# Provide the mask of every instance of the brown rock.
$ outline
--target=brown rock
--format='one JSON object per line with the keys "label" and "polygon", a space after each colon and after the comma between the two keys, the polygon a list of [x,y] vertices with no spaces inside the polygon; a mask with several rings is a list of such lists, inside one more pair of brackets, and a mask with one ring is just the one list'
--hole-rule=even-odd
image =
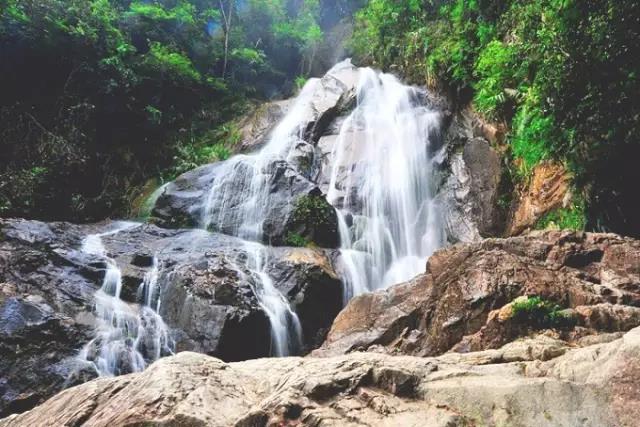
{"label": "brown rock", "polygon": [[227,364],[210,357],[188,352],[160,360],[142,373],[97,380],[66,390],[29,412],[0,420],[0,427],[82,425],[99,426],[144,425],[198,426],[389,426],[458,427],[476,425],[540,426],[569,427],[636,427],[640,411],[640,327],[609,343],[570,350],[561,342],[548,337],[520,341],[496,350],[466,354],[449,354],[436,358],[424,358],[358,353],[330,358],[295,358],[263,359]]}
{"label": "brown rock", "polygon": [[258,106],[240,121],[239,125],[240,129],[240,151],[246,152],[256,150],[266,143],[269,135],[275,126],[286,114],[293,101],[292,99],[288,99],[264,103]]}
{"label": "brown rock", "polygon": [[543,162],[534,168],[531,180],[527,187],[521,189],[507,227],[507,234],[513,236],[521,233],[530,228],[545,214],[566,204],[570,195],[569,191],[570,175],[562,164],[550,162]]}
{"label": "brown rock", "polygon": [[314,355],[325,356],[365,350],[425,356],[439,355],[453,348],[457,351],[473,351],[499,347],[534,330],[537,326],[510,321],[512,309],[508,303],[520,296],[538,296],[563,308],[576,308],[581,333],[572,335],[568,331],[562,336],[572,340],[599,332],[625,331],[640,324],[638,316],[640,293],[636,290],[640,279],[635,261],[640,253],[640,242],[608,234],[549,231],[505,239],[488,239],[479,243],[453,246],[435,253],[428,261],[426,272],[407,282],[382,291],[357,297],[338,315],[324,344]]}

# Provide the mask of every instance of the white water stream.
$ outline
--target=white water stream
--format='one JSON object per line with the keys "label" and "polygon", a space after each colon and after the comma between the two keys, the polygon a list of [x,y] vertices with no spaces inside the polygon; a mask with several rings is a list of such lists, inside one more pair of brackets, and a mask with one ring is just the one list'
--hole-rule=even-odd
{"label": "white water stream", "polygon": [[[339,268],[345,283],[345,303],[353,296],[404,281],[423,271],[426,258],[444,243],[443,231],[434,201],[434,162],[438,160],[429,137],[438,130],[440,114],[424,106],[423,94],[416,88],[404,85],[391,75],[365,68],[358,71],[357,106],[344,122],[331,152],[325,176],[330,176],[327,199],[338,211],[341,244]],[[287,114],[273,131],[268,142],[261,150],[249,155],[237,155],[215,168],[210,178],[212,184],[204,205],[200,226],[245,239],[244,247],[248,255],[246,264],[257,282],[256,297],[270,320],[272,331],[272,355],[290,355],[300,340],[300,322],[285,297],[273,286],[273,282],[266,272],[267,248],[261,244],[266,207],[273,206],[271,183],[274,162],[296,163],[291,160],[303,142],[303,130],[314,115],[314,98],[323,88],[319,79],[311,79],[304,87]],[[330,73],[352,67],[349,61],[337,65]]]}
{"label": "white water stream", "polygon": [[[102,257],[106,263],[106,270],[102,285],[95,295],[96,337],[81,350],[79,358],[88,363],[92,363],[101,376],[110,376],[143,371],[147,364],[165,355],[173,353],[173,346],[167,326],[157,312],[160,302],[157,294],[159,290],[157,285],[159,273],[158,261],[154,259],[153,266],[145,275],[138,292],[143,298],[144,304],[127,303],[120,298],[122,287],[122,273],[115,261],[109,257],[102,241],[103,237],[111,235],[137,227],[140,223],[126,222],[119,222],[109,231],[85,237],[81,250],[85,253]],[[156,307],[152,307],[156,298]]]}
{"label": "white water stream", "polygon": [[435,165],[441,155],[429,137],[437,133],[441,114],[422,105],[420,90],[400,83],[394,76],[360,68],[357,92],[357,106],[344,122],[331,155],[331,178],[327,198],[338,210],[341,245],[340,266],[346,286],[345,293],[346,301],[356,295],[405,281],[424,271],[426,259],[445,242],[444,230],[434,198],[435,191],[434,178]]}
{"label": "white water stream", "polygon": [[[364,68],[357,71],[357,102],[355,108],[343,121],[321,175],[328,178],[327,200],[337,209],[341,243],[338,265],[345,287],[345,303],[354,296],[407,280],[423,271],[426,259],[445,242],[445,238],[434,196],[434,173],[442,151],[430,137],[438,132],[440,113],[426,107],[419,89],[404,85],[391,75]],[[269,247],[262,244],[265,209],[273,205],[271,182],[276,167],[295,164],[296,151],[303,145],[309,150],[319,150],[303,140],[303,132],[314,115],[314,96],[322,89],[320,79],[310,79],[284,118],[271,133],[268,143],[254,154],[235,156],[212,169],[210,189],[204,200],[200,227],[243,238],[242,248],[246,256],[233,261],[240,275],[251,284],[253,291],[271,326],[271,355],[284,356],[298,353],[302,347],[302,329],[297,315],[269,275]],[[96,337],[83,348],[80,359],[94,365],[100,375],[110,376],[143,370],[148,363],[173,352],[173,344],[167,327],[158,313],[160,304],[158,280],[161,266],[156,258],[138,289],[138,305],[121,300],[122,273],[103,245],[102,238],[134,228],[138,223],[119,222],[110,231],[86,236],[81,251],[104,258],[107,267],[102,286],[95,294]],[[342,70],[351,64],[343,61],[333,69]]]}
{"label": "white water stream", "polygon": [[[254,293],[260,305],[269,319],[271,328],[271,356],[285,356],[296,354],[302,346],[302,332],[298,316],[291,308],[286,297],[276,289],[266,270],[268,259],[268,248],[261,243],[263,232],[264,210],[271,202],[270,180],[272,171],[268,170],[274,161],[287,160],[292,147],[301,140],[305,118],[311,116],[310,103],[319,79],[311,79],[305,86],[297,98],[289,112],[271,133],[268,143],[258,152],[247,155],[237,155],[226,161],[211,178],[212,185],[205,202],[201,224],[203,228],[223,231],[243,239],[247,258],[243,263],[250,272],[255,283]],[[242,191],[242,200],[231,208],[232,201],[237,201],[238,191]],[[230,229],[223,229],[224,224],[236,224]]]}

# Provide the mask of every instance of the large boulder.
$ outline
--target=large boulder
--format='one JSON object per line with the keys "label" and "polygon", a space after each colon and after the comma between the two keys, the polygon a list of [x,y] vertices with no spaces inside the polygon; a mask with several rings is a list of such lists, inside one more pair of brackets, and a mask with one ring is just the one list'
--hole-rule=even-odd
{"label": "large boulder", "polygon": [[[570,341],[601,332],[624,331],[639,324],[640,304],[640,242],[615,235],[553,231],[533,233],[527,236],[504,239],[488,239],[478,243],[454,246],[435,252],[428,261],[426,272],[405,283],[377,292],[353,298],[336,319],[324,345],[313,354],[325,356],[365,350],[426,356],[437,355],[454,348],[458,351],[478,350],[496,347],[537,329],[556,328],[562,337]],[[536,315],[549,317],[548,322],[536,321]],[[532,316],[514,316],[519,309]],[[514,302],[519,296],[527,299]]]}
{"label": "large boulder", "polygon": [[622,337],[609,342],[571,349],[560,341],[543,337],[514,343],[500,349],[468,354],[449,354],[436,358],[396,357],[380,354],[353,354],[331,358],[296,358],[262,359],[229,364],[203,355],[187,352],[159,361],[142,373],[114,378],[96,380],[62,392],[30,412],[0,420],[0,427],[76,425],[108,426],[129,425],[258,426],[293,425],[353,426],[360,425],[385,426],[461,427],[472,425],[544,426],[565,427],[634,427],[640,414],[640,390],[637,379],[640,374],[640,328],[636,328]]}
{"label": "large boulder", "polygon": [[[294,218],[297,203],[303,196],[323,197],[318,181],[321,165],[316,144],[334,120],[354,103],[359,70],[347,60],[333,67],[322,79],[314,79],[295,102],[269,104],[263,108],[267,113],[250,120],[243,128],[243,140],[253,147],[265,141],[266,135],[271,131],[277,146],[283,138],[289,140],[290,147],[282,153],[269,147],[250,155],[238,155],[226,161],[203,166],[182,175],[166,187],[156,202],[152,214],[157,225],[170,228],[201,227],[227,234],[261,238],[263,242],[273,245],[286,245],[291,234],[306,238],[323,247],[336,247],[339,242],[336,213],[330,210],[326,224],[319,227],[302,224]],[[282,134],[280,126],[289,126],[285,123],[275,127],[282,115],[268,112],[277,109],[295,109],[296,127],[301,133]],[[259,221],[252,214],[259,209]],[[259,230],[245,230],[253,227],[253,221]]]}

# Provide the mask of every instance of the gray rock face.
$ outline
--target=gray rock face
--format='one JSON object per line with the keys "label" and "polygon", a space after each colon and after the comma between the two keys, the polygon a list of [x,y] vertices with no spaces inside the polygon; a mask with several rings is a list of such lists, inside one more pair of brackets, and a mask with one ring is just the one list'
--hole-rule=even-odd
{"label": "gray rock face", "polygon": [[453,243],[478,241],[483,237],[500,236],[504,228],[505,219],[498,205],[499,190],[501,175],[501,166],[499,154],[489,145],[488,141],[477,133],[477,126],[471,113],[463,112],[454,116],[445,136],[449,151],[447,162],[449,171],[438,193],[438,202],[442,206],[448,240]]}
{"label": "gray rock face", "polygon": [[[68,224],[47,224],[35,221],[0,220],[0,379],[0,415],[27,410],[63,388],[92,378],[96,374],[79,363],[76,357],[85,344],[95,336],[94,294],[100,287],[106,268],[104,259],[78,251],[86,234],[103,232],[109,225],[76,226]],[[201,230],[173,230],[143,225],[119,233],[101,237],[108,254],[116,262],[123,274],[122,298],[130,303],[140,303],[139,285],[156,258],[159,266],[160,314],[171,330],[178,351],[188,350],[206,353],[230,361],[269,356],[271,325],[256,296],[256,275],[246,266],[247,250],[242,240]],[[303,351],[308,351],[320,344],[341,307],[342,299],[341,283],[332,267],[330,251],[280,247],[267,250],[269,274],[273,276],[274,284],[289,300],[292,308],[298,312],[304,334]]]}
{"label": "gray rock face", "polygon": [[268,102],[258,107],[245,117],[240,123],[240,152],[246,152],[255,151],[266,143],[271,132],[277,123],[285,116],[292,104],[292,100],[280,100],[278,101]]}
{"label": "gray rock face", "polygon": [[[219,163],[204,166],[184,174],[167,186],[164,192],[157,201],[153,211],[156,223],[164,227],[206,227],[230,235],[247,235],[246,226],[256,219],[247,217],[256,207],[260,208],[258,230],[263,242],[273,245],[285,245],[288,234],[293,232],[312,239],[318,244],[325,247],[337,247],[339,239],[335,212],[331,213],[328,227],[321,229],[300,229],[292,222],[297,200],[304,196],[323,196],[318,183],[321,164],[316,144],[337,116],[354,102],[359,70],[346,61],[335,67],[314,85],[307,105],[295,107],[300,110],[299,125],[300,135],[273,134],[275,122],[267,124],[269,120],[281,119],[281,114],[267,114],[250,122],[255,124],[249,129],[245,129],[249,142],[247,147],[256,147],[254,140],[264,141],[267,132],[272,132],[273,138],[289,138],[293,140],[286,153],[241,155]],[[256,180],[264,180],[261,191],[256,195]],[[280,104],[271,104],[265,107],[267,112],[277,108],[281,108]],[[293,108],[290,101],[285,108]]]}
{"label": "gray rock face", "polygon": [[532,426],[567,427],[634,427],[640,414],[640,390],[637,381],[640,371],[640,329],[635,329],[611,342],[570,349],[561,342],[543,337],[514,343],[497,350],[465,354],[449,354],[436,358],[394,357],[381,354],[362,353],[325,359],[305,358],[262,359],[228,364],[207,356],[186,352],[158,361],[143,373],[93,381],[60,393],[32,411],[0,421],[0,427],[79,425],[103,426],[128,425],[268,426],[280,425],[461,427],[475,425],[526,427]]}
{"label": "gray rock face", "polygon": [[0,220],[0,416],[29,409],[61,389],[71,380],[70,375],[77,368],[74,357],[83,345],[92,336],[92,320],[91,309],[102,266],[98,260],[87,259],[72,249],[80,242],[82,235],[78,227],[65,224],[49,224],[18,220],[14,221]]}

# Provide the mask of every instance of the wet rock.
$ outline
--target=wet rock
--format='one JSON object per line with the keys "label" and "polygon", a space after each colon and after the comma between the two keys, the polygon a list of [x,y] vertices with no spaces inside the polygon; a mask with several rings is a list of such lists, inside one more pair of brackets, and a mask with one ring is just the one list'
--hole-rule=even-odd
{"label": "wet rock", "polygon": [[395,357],[381,354],[359,353],[330,358],[296,358],[262,359],[228,364],[206,356],[187,352],[159,361],[142,373],[90,382],[61,393],[30,412],[0,421],[0,427],[32,426],[45,421],[45,425],[74,425],[83,423],[95,426],[158,424],[217,426],[280,425],[324,425],[328,426],[387,425],[449,427],[475,425],[590,427],[634,426],[640,414],[640,389],[636,383],[640,371],[640,328],[636,328],[615,341],[572,350],[551,339],[539,338],[484,352],[443,356],[435,358]]}
{"label": "wet rock", "polygon": [[[256,290],[261,286],[255,272],[247,268],[247,261],[254,247],[235,237],[199,230],[168,230],[149,225],[145,225],[103,238],[104,245],[126,272],[140,253],[153,253],[159,266],[160,312],[163,319],[172,329],[177,351],[196,351],[216,356],[229,361],[270,356],[270,323],[256,296]],[[342,306],[341,283],[331,264],[329,252],[321,249],[271,248],[263,247],[268,261],[266,271],[274,282],[274,286],[286,296],[301,319],[306,350],[320,345],[333,319]]]}
{"label": "wet rock", "polygon": [[288,248],[279,250],[277,261],[270,266],[269,273],[274,279],[277,287],[283,294],[288,296],[301,322],[303,330],[303,343],[307,351],[318,347],[322,344],[333,321],[342,308],[343,294],[342,283],[332,265],[329,254],[319,249],[299,248]]}
{"label": "wet rock", "polygon": [[319,84],[313,94],[311,115],[307,118],[304,134],[305,139],[311,142],[317,142],[320,137],[333,120],[343,112],[352,106],[355,101],[355,92],[359,76],[359,70],[348,60],[337,65],[320,80]]}
{"label": "wet rock", "polygon": [[169,183],[157,200],[152,211],[152,220],[160,226],[172,228],[197,227],[202,223],[203,209],[203,200],[210,187],[211,181],[223,163],[222,162],[201,166],[182,175],[174,181]]}
{"label": "wet rock", "polygon": [[[207,211],[207,217],[215,219],[207,225],[214,231],[232,235],[240,235],[246,221],[251,219],[244,218],[243,212],[254,207],[246,204],[259,203],[262,207],[259,224],[263,241],[273,245],[285,245],[287,235],[291,230],[292,223],[297,201],[304,196],[322,197],[322,193],[316,185],[285,161],[281,160],[272,161],[265,168],[267,192],[263,195],[266,200],[253,200],[248,193],[253,177],[253,167],[239,158],[206,166],[187,173],[169,185],[159,199],[153,212],[156,223],[166,227],[205,225],[204,212]],[[317,243],[334,248],[338,243],[338,231],[336,227],[319,230],[302,230],[308,234],[316,234],[323,237]],[[337,220],[335,212],[331,210],[328,214],[330,221],[336,224]],[[211,185],[217,185],[212,192]],[[230,175],[235,178],[229,180]]]}
{"label": "wet rock", "polygon": [[477,135],[476,125],[478,118],[467,110],[454,116],[444,137],[449,151],[447,162],[448,170],[444,182],[438,193],[438,202],[442,206],[446,233],[450,242],[473,242],[485,237],[502,235],[505,220],[498,204],[502,171],[499,154],[492,148],[486,139]]}
{"label": "wet rock", "polygon": [[65,387],[69,375],[74,369],[74,357],[83,345],[90,339],[93,329],[90,316],[84,318],[80,315],[92,309],[93,294],[99,286],[102,265],[98,263],[89,264],[82,254],[78,254],[73,248],[78,246],[82,236],[78,227],[60,223],[47,224],[35,221],[13,220],[0,220],[0,417],[29,409]]}
{"label": "wet rock", "polygon": [[[243,214],[255,208],[246,204],[259,204],[265,211],[260,213],[260,230],[263,242],[273,245],[285,245],[288,233],[305,234],[321,246],[334,247],[338,244],[338,227],[319,230],[297,230],[300,224],[293,224],[292,216],[296,203],[301,197],[323,195],[317,184],[321,170],[321,160],[318,156],[316,143],[335,119],[353,105],[359,70],[348,61],[344,61],[315,83],[311,83],[310,105],[301,110],[299,139],[293,132],[291,146],[286,153],[281,153],[263,163],[250,156],[237,156],[226,161],[200,167],[184,174],[168,185],[158,199],[152,212],[154,222],[163,227],[176,228],[197,226],[232,235],[247,235],[243,229],[252,219]],[[279,120],[278,114],[265,114],[244,130],[249,140],[258,133],[262,142],[266,131],[273,128],[277,121],[267,125],[268,120]],[[251,193],[255,183],[256,167],[260,168],[259,174],[265,176],[264,193],[254,200]],[[333,224],[337,223],[335,213],[331,213]],[[276,107],[266,105],[267,112]]]}
{"label": "wet rock", "polygon": [[[394,286],[386,290],[360,296],[352,300],[336,319],[324,345],[313,354],[330,355],[365,350],[428,356],[440,354],[453,348],[460,352],[495,348],[538,329],[540,325],[517,323],[512,317],[513,310],[509,303],[520,296],[537,296],[562,308],[572,308],[577,314],[576,323],[557,326],[564,331],[562,337],[571,341],[585,335],[626,330],[639,325],[636,307],[640,306],[640,291],[631,284],[640,282],[637,257],[640,252],[640,242],[609,234],[562,232],[538,232],[522,237],[503,239],[488,239],[475,244],[457,245],[437,252],[429,259],[425,273],[408,282]],[[574,326],[584,329],[578,335],[572,330]]]}
{"label": "wet rock", "polygon": [[[0,413],[4,415],[27,410],[66,386],[78,384],[96,375],[96,369],[76,358],[80,350],[95,337],[94,294],[100,288],[106,269],[105,259],[79,251],[83,240],[88,234],[99,233],[112,229],[110,224],[78,226],[62,223],[46,224],[38,221],[0,220],[0,379]],[[202,352],[230,361],[269,356],[271,352],[271,325],[255,293],[261,287],[257,273],[247,266],[253,247],[234,237],[198,230],[165,229],[150,225],[140,225],[115,234],[103,235],[102,241],[108,256],[114,260],[123,274],[121,298],[131,304],[143,302],[144,296],[137,293],[145,276],[155,266],[158,270],[158,292],[151,302],[151,307],[159,307],[159,312],[170,329],[177,351],[189,350]],[[289,248],[263,248],[267,261],[264,271],[273,276],[274,284],[289,300],[301,319],[306,351],[319,345],[341,305],[341,284],[331,265],[331,251]],[[140,311],[141,323],[156,321],[154,316],[145,316],[147,307]],[[119,369],[123,372],[130,371],[124,358]],[[90,353],[98,348],[97,343],[86,350]]]}
{"label": "wet rock", "polygon": [[255,151],[267,142],[270,133],[278,122],[285,116],[292,104],[293,100],[280,100],[276,101],[268,102],[257,107],[239,122],[240,134],[240,152],[246,152]]}

